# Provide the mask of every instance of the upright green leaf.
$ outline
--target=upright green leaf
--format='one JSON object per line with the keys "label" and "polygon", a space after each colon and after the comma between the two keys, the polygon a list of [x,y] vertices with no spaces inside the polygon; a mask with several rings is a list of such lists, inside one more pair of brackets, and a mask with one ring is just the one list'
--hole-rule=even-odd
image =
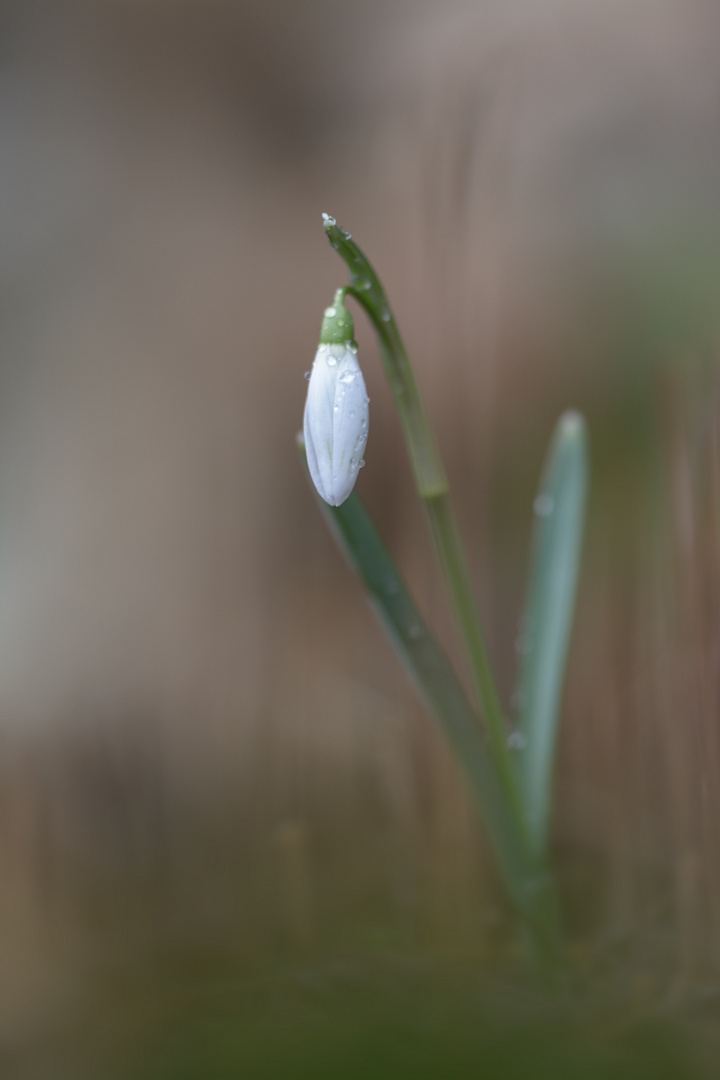
{"label": "upright green leaf", "polygon": [[569,411],[562,415],[557,424],[534,505],[535,523],[527,603],[516,645],[519,656],[516,700],[518,768],[533,845],[538,854],[544,854],[547,847],[552,794],[553,769],[559,710],[575,599],[585,515],[588,469],[586,425],[581,414]]}

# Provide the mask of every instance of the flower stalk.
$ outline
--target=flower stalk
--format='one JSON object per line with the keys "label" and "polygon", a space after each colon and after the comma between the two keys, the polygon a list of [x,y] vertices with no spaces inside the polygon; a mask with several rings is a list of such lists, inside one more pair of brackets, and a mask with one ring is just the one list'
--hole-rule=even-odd
{"label": "flower stalk", "polygon": [[507,741],[507,731],[475,602],[456,520],[449,495],[449,487],[442,461],[425,413],[409,357],[387,297],[378,277],[369,261],[346,230],[339,227],[334,218],[323,214],[324,229],[330,243],[346,262],[350,271],[351,285],[347,290],[366,311],[377,334],[384,367],[403,427],[418,493],[424,503],[434,543],[442,568],[447,594],[468,659],[495,761],[510,800],[523,821],[521,797]]}

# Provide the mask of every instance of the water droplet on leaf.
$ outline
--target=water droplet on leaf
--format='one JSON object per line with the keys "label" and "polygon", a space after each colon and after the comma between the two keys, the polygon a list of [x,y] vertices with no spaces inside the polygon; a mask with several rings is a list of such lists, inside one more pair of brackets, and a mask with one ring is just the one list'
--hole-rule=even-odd
{"label": "water droplet on leaf", "polygon": [[535,514],[541,517],[546,517],[550,515],[554,508],[554,501],[553,497],[547,494],[541,494],[536,497],[533,504]]}

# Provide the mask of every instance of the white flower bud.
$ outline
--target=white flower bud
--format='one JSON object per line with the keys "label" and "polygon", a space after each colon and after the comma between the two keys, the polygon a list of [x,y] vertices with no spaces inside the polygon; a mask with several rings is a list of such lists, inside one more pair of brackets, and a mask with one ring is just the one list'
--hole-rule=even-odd
{"label": "white flower bud", "polygon": [[357,347],[351,339],[338,343],[321,343],[316,354],[309,382],[304,417],[304,437],[308,467],[314,484],[322,498],[332,506],[339,506],[347,499],[356,481],[367,439],[369,416],[366,388],[356,357]]}

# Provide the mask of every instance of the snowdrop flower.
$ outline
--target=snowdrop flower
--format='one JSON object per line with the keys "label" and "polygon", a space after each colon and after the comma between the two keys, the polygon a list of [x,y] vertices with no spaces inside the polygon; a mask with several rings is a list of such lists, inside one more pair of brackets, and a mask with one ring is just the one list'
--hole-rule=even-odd
{"label": "snowdrop flower", "polygon": [[331,506],[339,506],[347,499],[356,481],[367,439],[369,418],[366,388],[357,360],[357,346],[353,339],[353,324],[351,316],[343,301],[344,289],[336,291],[334,304],[325,311],[318,348],[310,375],[304,417],[304,437],[308,467],[315,486],[321,497]]}

